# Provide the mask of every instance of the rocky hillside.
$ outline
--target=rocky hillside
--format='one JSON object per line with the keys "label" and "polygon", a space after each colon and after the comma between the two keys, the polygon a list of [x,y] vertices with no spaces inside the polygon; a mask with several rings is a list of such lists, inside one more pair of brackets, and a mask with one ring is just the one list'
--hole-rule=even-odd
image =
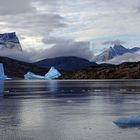
{"label": "rocky hillside", "polygon": [[[119,65],[105,64],[95,65],[79,70],[72,71],[68,71],[60,70],[60,71],[62,75],[60,78],[61,79],[140,79],[140,62],[127,62]],[[5,71],[5,74],[12,78],[23,78],[25,73],[26,74],[29,71],[33,72],[33,73],[41,75],[45,75],[48,71],[48,68],[43,68],[30,63],[27,63],[4,57],[0,57],[0,63],[3,63]]]}
{"label": "rocky hillside", "polygon": [[47,68],[42,68],[35,66],[32,64],[19,61],[5,57],[0,57],[0,63],[3,63],[4,67],[5,74],[9,76],[7,77],[14,78],[22,78],[24,77],[24,73],[25,74],[29,71],[31,71],[37,74],[45,75],[48,70]]}
{"label": "rocky hillside", "polygon": [[132,63],[125,63],[118,65],[116,65],[104,64],[93,67],[92,67],[78,71],[74,72],[65,72],[63,73],[61,78],[64,79],[140,79],[140,62],[134,62]]}
{"label": "rocky hillside", "polygon": [[47,59],[42,60],[35,63],[33,64],[41,67],[51,68],[49,67],[54,66],[56,68],[60,70],[71,71],[81,70],[81,69],[89,67],[89,66],[93,66],[97,65],[96,63],[88,61],[88,60],[81,58],[72,56],[69,56],[65,57],[59,57]]}

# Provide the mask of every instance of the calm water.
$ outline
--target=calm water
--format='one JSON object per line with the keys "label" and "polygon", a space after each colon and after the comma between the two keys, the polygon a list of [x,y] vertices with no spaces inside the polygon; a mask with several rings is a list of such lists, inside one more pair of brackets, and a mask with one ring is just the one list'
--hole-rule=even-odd
{"label": "calm water", "polygon": [[[122,129],[115,125],[113,121],[123,116],[138,115],[140,114],[140,80],[136,80],[96,81],[36,81],[10,80],[4,82],[0,80],[0,90],[1,94],[0,98],[0,140],[136,140],[140,139],[140,127],[128,128]],[[2,94],[5,93],[5,98]]]}

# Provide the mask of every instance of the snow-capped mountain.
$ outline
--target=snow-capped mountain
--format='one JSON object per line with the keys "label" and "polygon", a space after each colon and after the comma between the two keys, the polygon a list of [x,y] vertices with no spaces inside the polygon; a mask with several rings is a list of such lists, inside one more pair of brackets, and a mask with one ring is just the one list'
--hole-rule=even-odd
{"label": "snow-capped mountain", "polygon": [[17,37],[15,32],[10,33],[0,34],[0,50],[11,49],[16,49],[17,50],[22,51],[22,50],[18,37]]}
{"label": "snow-capped mountain", "polygon": [[104,62],[109,60],[117,56],[119,56],[123,55],[127,53],[134,53],[138,51],[140,51],[140,48],[139,47],[135,47],[131,49],[127,48],[126,48],[123,46],[119,44],[115,45],[114,46],[109,48],[110,49],[107,49],[100,54],[95,57],[94,60],[96,62]]}

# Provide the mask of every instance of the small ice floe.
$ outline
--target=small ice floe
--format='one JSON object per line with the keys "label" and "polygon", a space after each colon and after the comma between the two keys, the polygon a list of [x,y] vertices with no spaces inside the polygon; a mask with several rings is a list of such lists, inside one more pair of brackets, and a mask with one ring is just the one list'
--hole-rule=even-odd
{"label": "small ice floe", "polygon": [[103,90],[99,89],[94,89],[94,92],[101,92]]}
{"label": "small ice floe", "polygon": [[136,115],[138,116],[134,116],[119,118],[118,120],[114,121],[115,124],[120,127],[125,127],[123,128],[128,127],[136,127],[140,126],[140,115]]}
{"label": "small ice floe", "polygon": [[60,92],[65,92],[65,90],[61,90]]}
{"label": "small ice floe", "polygon": [[86,90],[84,89],[82,89],[82,92],[86,92]]}
{"label": "small ice floe", "polygon": [[128,90],[124,89],[120,89],[121,92],[126,92]]}
{"label": "small ice floe", "polygon": [[73,90],[70,90],[70,92],[73,92]]}
{"label": "small ice floe", "polygon": [[73,103],[73,101],[71,100],[67,100],[67,103]]}

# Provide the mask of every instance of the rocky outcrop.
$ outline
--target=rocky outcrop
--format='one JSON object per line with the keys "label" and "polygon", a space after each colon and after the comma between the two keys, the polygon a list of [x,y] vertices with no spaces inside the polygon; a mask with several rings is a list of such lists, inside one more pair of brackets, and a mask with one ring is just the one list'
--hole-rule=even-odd
{"label": "rocky outcrop", "polygon": [[107,64],[105,65],[100,65],[93,67],[92,67],[78,71],[74,72],[66,72],[62,73],[62,77],[60,78],[65,79],[140,79],[140,62],[133,62],[131,63],[125,63],[118,65],[112,65],[108,66]]}

